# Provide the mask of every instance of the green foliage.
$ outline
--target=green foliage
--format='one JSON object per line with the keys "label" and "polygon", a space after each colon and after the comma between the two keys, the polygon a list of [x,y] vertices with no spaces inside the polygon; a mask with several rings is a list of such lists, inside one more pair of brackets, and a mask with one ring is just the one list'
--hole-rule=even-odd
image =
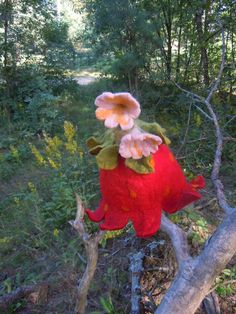
{"label": "green foliage", "polygon": [[52,228],[61,228],[67,224],[69,220],[73,218],[75,213],[75,191],[82,197],[85,202],[90,203],[91,200],[97,197],[97,193],[92,191],[98,191],[97,183],[92,181],[88,174],[93,175],[93,171],[94,164],[92,160],[87,162],[82,144],[80,143],[76,128],[71,123],[65,120],[64,125],[64,134],[60,137],[57,136],[51,137],[45,134],[41,151],[40,151],[33,145],[31,145],[31,149],[39,166],[45,167],[50,172],[52,177],[50,182],[50,186],[49,190],[50,194],[49,200],[44,204],[42,212],[45,220],[50,226]]}
{"label": "green foliage", "polygon": [[[0,295],[10,292],[20,286],[46,280],[52,281],[55,286],[65,278],[68,270],[70,277],[84,268],[84,249],[67,222],[74,217],[76,211],[75,192],[81,196],[85,205],[95,209],[99,198],[98,173],[94,158],[89,156],[84,145],[86,139],[101,128],[94,116],[94,98],[105,90],[114,92],[128,90],[134,94],[141,103],[143,120],[159,123],[167,129],[167,135],[171,138],[172,146],[189,180],[199,172],[209,179],[215,148],[215,137],[211,122],[196,107],[206,111],[204,105],[174,87],[169,78],[178,82],[187,89],[205,95],[209,86],[204,82],[207,71],[211,82],[216,77],[220,63],[220,34],[216,19],[220,11],[227,34],[227,62],[219,92],[214,95],[213,100],[224,135],[236,137],[235,120],[235,58],[233,48],[236,44],[234,27],[235,13],[233,2],[224,0],[220,9],[218,3],[195,1],[189,2],[183,1],[103,0],[74,1],[80,13],[78,19],[70,1],[62,1],[63,12],[58,17],[54,1],[30,0],[3,1],[0,5],[1,16],[0,25],[0,120],[1,127],[0,150],[1,203],[0,208],[0,268],[4,269],[11,265],[17,272],[13,275],[7,275],[0,283]],[[127,273],[113,264],[109,257],[109,266],[105,265],[101,281],[106,288],[100,300],[100,313],[125,313],[117,305],[121,298],[119,288],[127,283]],[[189,208],[171,217],[172,221],[181,225],[188,233],[188,238],[193,250],[199,250],[214,229],[203,213]],[[234,189],[236,184],[232,180],[236,149],[234,143],[226,142],[223,154],[222,173],[225,185]],[[216,290],[222,298],[235,294],[236,269],[230,266],[215,280]],[[96,83],[86,86],[79,86],[70,80],[70,75],[81,75],[82,65],[103,74]],[[108,250],[112,241],[125,231],[107,232],[101,243],[105,258],[110,256]],[[196,13],[204,10],[201,17],[203,36],[199,36]],[[10,314],[24,307],[24,302],[19,302],[8,309]],[[92,232],[98,228],[85,218],[88,230]],[[204,65],[202,48],[206,49],[208,68]],[[62,309],[59,303],[58,310],[67,313],[71,308]],[[95,284],[92,294],[98,291]],[[233,192],[226,197],[233,198]]]}
{"label": "green foliage", "polygon": [[107,242],[109,239],[113,239],[123,234],[124,232],[123,228],[122,230],[108,231],[107,230],[103,237],[101,241],[100,240],[100,244],[101,244],[103,248],[105,248],[107,244]]}
{"label": "green foliage", "polygon": [[0,178],[6,180],[10,179],[17,169],[20,169],[24,163],[25,162],[26,162],[30,155],[30,151],[28,145],[27,145],[23,142],[18,144],[16,140],[12,138],[9,142],[5,141],[4,140],[0,141],[0,149],[2,152],[0,151]]}
{"label": "green foliage", "polygon": [[185,228],[188,228],[188,238],[191,243],[193,247],[198,248],[198,247],[203,245],[210,235],[212,231],[212,227],[210,222],[199,212],[194,209],[195,208],[188,207],[183,211],[175,214],[170,217],[173,222],[179,224]]}
{"label": "green foliage", "polygon": [[[89,0],[84,2],[83,6],[86,16],[86,32],[84,38],[87,42],[88,47],[93,46],[95,60],[103,58],[107,62],[99,68],[105,73],[126,83],[130,91],[145,97],[150,97],[152,92],[155,105],[159,97],[158,94],[163,94],[167,79],[171,79],[177,81],[191,89],[195,89],[204,93],[209,86],[210,78],[214,79],[217,75],[221,60],[221,54],[220,47],[221,35],[218,31],[218,18],[220,14],[231,40],[227,42],[227,69],[224,73],[225,76],[221,85],[230,90],[231,99],[233,95],[233,78],[235,74],[233,45],[235,45],[235,34],[233,30],[232,22],[235,17],[234,5],[228,1],[224,1],[220,4],[206,5],[200,1],[187,2],[182,0],[173,2],[164,0],[156,2],[141,0],[135,1],[105,0],[99,1]],[[167,101],[163,105],[168,106]]]}
{"label": "green foliage", "polygon": [[113,305],[111,297],[105,298],[106,297],[101,297],[100,300],[101,306],[102,304],[103,310],[104,310],[106,314],[113,314],[117,313],[115,311],[114,305]]}
{"label": "green foliage", "polygon": [[67,23],[63,22],[54,21],[50,22],[50,20],[44,27],[42,31],[43,33],[43,37],[45,41],[44,45],[46,50],[45,61],[46,62],[45,67],[46,72],[48,76],[55,80],[55,76],[63,75],[63,71],[67,70],[73,66],[74,62],[74,56],[75,52],[72,44],[68,38],[68,31],[69,27]]}
{"label": "green foliage", "polygon": [[225,297],[230,296],[235,294],[236,288],[236,268],[234,265],[234,267],[230,269],[228,268],[224,269],[221,274],[221,275],[216,278],[215,283],[217,285],[216,289],[217,295],[218,293],[221,297]]}
{"label": "green foliage", "polygon": [[0,22],[0,43],[2,54],[2,74],[0,82],[0,113],[9,117],[9,119],[19,123],[22,131],[34,133],[55,132],[56,122],[60,120],[58,111],[55,105],[57,100],[57,95],[63,90],[62,85],[66,83],[68,79],[65,75],[65,71],[74,65],[75,51],[68,34],[68,26],[63,20],[59,21],[56,15],[54,1],[47,1],[45,4],[42,0],[32,1],[11,1],[5,0],[0,4],[4,13]]}

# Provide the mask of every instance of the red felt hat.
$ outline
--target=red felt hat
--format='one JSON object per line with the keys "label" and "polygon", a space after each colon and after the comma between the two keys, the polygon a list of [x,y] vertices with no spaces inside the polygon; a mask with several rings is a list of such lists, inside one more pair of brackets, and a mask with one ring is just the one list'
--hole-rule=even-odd
{"label": "red felt hat", "polygon": [[91,221],[100,222],[101,230],[115,230],[124,228],[130,220],[133,224],[137,237],[146,237],[154,235],[160,226],[161,220],[161,211],[163,210],[171,214],[181,209],[192,202],[201,198],[201,195],[196,190],[205,186],[205,179],[201,176],[197,177],[189,183],[187,181],[181,168],[168,146],[162,144],[157,152],[151,157],[154,164],[154,172],[147,174],[140,174],[125,166],[125,158],[119,157],[118,166],[112,170],[100,170],[100,182],[102,197],[99,206],[94,212],[88,209],[86,211]]}

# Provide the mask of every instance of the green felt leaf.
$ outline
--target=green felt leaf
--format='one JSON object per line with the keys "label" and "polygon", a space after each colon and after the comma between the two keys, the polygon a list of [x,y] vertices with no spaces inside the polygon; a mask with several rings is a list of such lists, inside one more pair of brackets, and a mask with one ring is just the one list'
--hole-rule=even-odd
{"label": "green felt leaf", "polygon": [[142,159],[137,160],[130,158],[125,160],[125,165],[136,172],[142,174],[146,174],[154,172],[154,162],[151,154],[150,156],[141,158]]}
{"label": "green felt leaf", "polygon": [[137,120],[136,122],[139,127],[145,131],[152,134],[157,135],[161,137],[163,141],[163,143],[169,145],[171,142],[167,136],[166,135],[166,130],[159,125],[159,124],[155,122],[151,123],[145,122],[141,120]]}
{"label": "green felt leaf", "polygon": [[93,136],[91,137],[89,137],[86,142],[88,148],[91,149],[101,144],[100,140],[99,142],[98,139]]}
{"label": "green felt leaf", "polygon": [[96,155],[104,148],[115,144],[115,135],[113,131],[111,130],[107,130],[105,133],[97,137],[93,136],[87,139],[86,143],[90,153],[93,155]]}
{"label": "green felt leaf", "polygon": [[97,155],[99,152],[103,147],[98,141],[97,138],[93,137],[91,137],[87,139],[86,143],[89,150],[89,153],[93,155]]}
{"label": "green felt leaf", "polygon": [[96,160],[99,168],[107,170],[111,170],[115,168],[117,166],[118,162],[118,145],[111,145],[113,146],[109,146],[102,148],[96,157]]}

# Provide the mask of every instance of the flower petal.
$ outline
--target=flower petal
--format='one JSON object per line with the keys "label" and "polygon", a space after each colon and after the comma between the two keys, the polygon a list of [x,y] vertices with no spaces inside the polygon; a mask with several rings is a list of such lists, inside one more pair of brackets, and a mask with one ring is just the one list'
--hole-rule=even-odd
{"label": "flower petal", "polygon": [[[96,115],[99,120],[106,120],[111,115],[115,115],[119,125],[120,125],[121,129],[126,130],[133,128],[134,123],[133,119],[137,118],[141,112],[140,105],[137,101],[131,94],[126,92],[124,93],[116,93],[104,92],[95,99],[95,105],[99,107],[96,112]],[[114,127],[114,117],[112,125],[113,126],[109,126],[111,122],[108,121],[105,125],[109,128]],[[108,111],[105,110],[110,110],[110,115]]]}
{"label": "flower petal", "polygon": [[140,115],[141,111],[139,102],[129,93],[125,92],[121,93],[118,93],[114,94],[114,103],[118,105],[125,105],[129,114],[132,118],[136,118]]}
{"label": "flower petal", "polygon": [[112,115],[108,117],[105,121],[105,126],[108,128],[113,128],[118,126],[118,122],[116,116],[117,115],[112,114]]}
{"label": "flower petal", "polygon": [[114,107],[115,104],[113,100],[115,95],[110,92],[104,92],[95,99],[95,105],[99,107],[110,109]]}
{"label": "flower petal", "polygon": [[117,115],[118,123],[119,123],[122,130],[128,130],[132,128],[134,124],[134,122],[132,118],[127,114],[120,114],[122,115]]}
{"label": "flower petal", "polygon": [[112,113],[112,111],[108,109],[100,108],[99,108],[95,111],[96,117],[96,118],[100,120],[104,120],[108,118]]}
{"label": "flower petal", "polygon": [[119,151],[120,155],[125,158],[129,158],[131,157],[134,159],[140,159],[144,156],[147,157],[151,154],[155,153],[158,149],[158,147],[162,142],[161,138],[158,136],[150,134],[145,132],[141,132],[138,128],[134,128],[129,134],[127,134],[121,138],[121,141]]}
{"label": "flower petal", "polygon": [[113,96],[114,96],[113,101],[116,104],[127,104],[129,107],[134,108],[139,108],[140,106],[139,102],[129,93],[127,92],[122,92],[118,93],[114,93]]}
{"label": "flower petal", "polygon": [[120,155],[124,158],[129,158],[131,157],[131,153],[129,149],[126,145],[120,145],[119,150]]}

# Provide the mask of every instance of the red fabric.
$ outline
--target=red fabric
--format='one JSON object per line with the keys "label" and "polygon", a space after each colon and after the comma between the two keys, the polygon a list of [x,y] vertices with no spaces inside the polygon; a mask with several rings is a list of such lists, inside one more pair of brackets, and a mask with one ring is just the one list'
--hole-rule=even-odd
{"label": "red fabric", "polygon": [[181,209],[192,202],[201,198],[201,196],[196,190],[205,186],[205,179],[201,176],[197,177],[189,183],[188,183],[180,166],[167,146],[162,144],[159,149],[153,156],[153,160],[155,164],[155,172],[148,174],[138,174],[124,165],[125,158],[119,157],[118,166],[112,170],[100,170],[100,184],[102,196],[99,206],[94,212],[88,209],[86,211],[91,221],[99,222],[103,221],[100,225],[101,230],[113,230],[122,229],[127,224],[129,220],[133,223],[134,228],[138,237],[146,237],[154,235],[160,226],[161,218],[161,209],[169,213],[173,213]]}

